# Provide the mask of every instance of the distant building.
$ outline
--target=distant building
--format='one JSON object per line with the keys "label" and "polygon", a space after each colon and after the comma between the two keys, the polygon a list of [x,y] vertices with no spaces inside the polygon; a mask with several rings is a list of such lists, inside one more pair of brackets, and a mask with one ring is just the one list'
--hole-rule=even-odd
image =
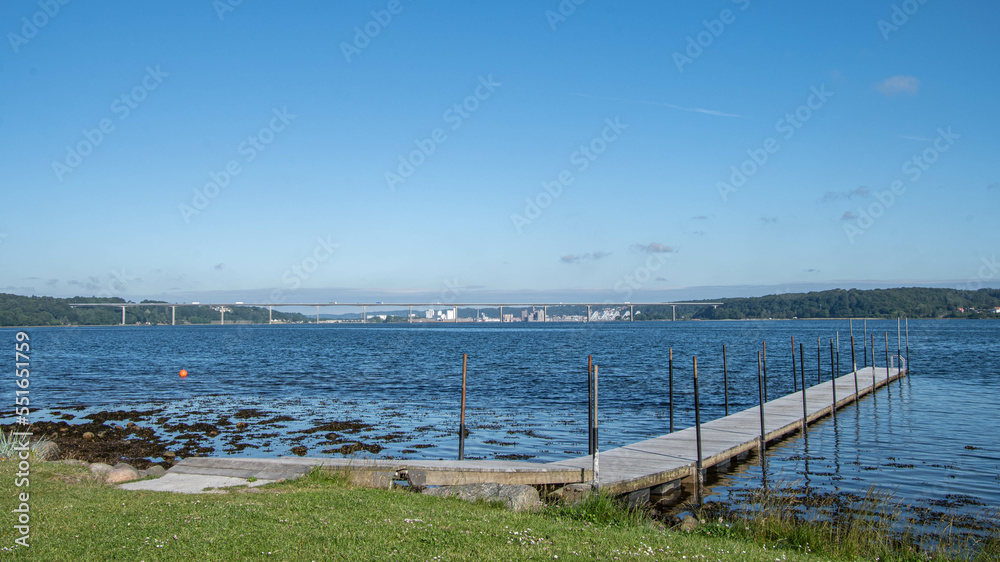
{"label": "distant building", "polygon": [[513,322],[514,320],[514,315],[512,314],[504,314],[503,317],[502,321],[505,322]]}
{"label": "distant building", "polygon": [[425,318],[428,319],[433,319],[435,315],[435,313],[434,309],[428,309],[425,313]]}
{"label": "distant building", "polygon": [[1000,314],[1000,307],[994,307],[993,312],[995,314]]}
{"label": "distant building", "polygon": [[445,319],[448,320],[454,320],[456,319],[455,310],[453,309],[448,309],[445,313]]}

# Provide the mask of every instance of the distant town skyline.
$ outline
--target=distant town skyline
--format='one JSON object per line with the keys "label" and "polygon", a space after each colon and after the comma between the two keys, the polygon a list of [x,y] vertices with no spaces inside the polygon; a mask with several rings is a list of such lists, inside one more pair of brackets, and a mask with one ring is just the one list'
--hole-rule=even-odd
{"label": "distant town skyline", "polygon": [[832,6],[726,0],[710,6],[699,2],[480,4],[399,0],[281,5],[228,2],[179,2],[163,5],[116,2],[93,4],[14,0],[0,6],[0,25],[7,43],[0,50],[0,148],[5,213],[0,219],[0,292],[57,296],[113,296],[183,301],[326,300],[580,300],[613,301],[708,299],[834,288],[941,286],[968,289],[1000,286],[1000,168],[1000,108],[992,101],[1000,83],[992,58],[1000,49],[997,3],[871,2],[852,0]]}

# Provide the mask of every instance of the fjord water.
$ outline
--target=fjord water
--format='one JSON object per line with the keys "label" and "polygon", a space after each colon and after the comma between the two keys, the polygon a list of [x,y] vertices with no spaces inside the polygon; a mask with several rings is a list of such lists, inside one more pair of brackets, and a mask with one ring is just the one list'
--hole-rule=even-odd
{"label": "fjord water", "polygon": [[[32,347],[31,397],[35,420],[68,410],[79,417],[97,410],[160,409],[160,416],[206,422],[249,407],[295,419],[257,437],[254,447],[229,453],[247,456],[287,455],[292,444],[308,444],[310,456],[322,456],[314,442],[289,439],[294,432],[326,421],[360,419],[374,427],[356,438],[385,446],[380,455],[401,458],[456,458],[462,353],[469,354],[466,458],[526,458],[544,462],[586,454],[587,355],[600,367],[600,421],[602,450],[669,432],[668,349],[674,350],[675,429],[693,425],[692,357],[697,355],[703,421],[724,414],[722,346],[727,345],[730,412],[758,404],[756,352],[766,340],[769,398],[792,392],[791,338],[805,344],[806,382],[830,379],[830,339],[840,335],[840,374],[851,372],[850,332],[848,320],[794,321],[447,324],[98,327],[29,329]],[[916,320],[909,321],[911,376],[810,427],[808,445],[798,434],[769,449],[768,477],[773,480],[798,481],[818,491],[863,493],[870,487],[894,492],[896,499],[914,504],[951,505],[971,511],[1000,508],[1000,321]],[[889,331],[890,353],[897,353],[896,321],[868,321],[868,335],[875,333],[875,365],[885,365],[885,331]],[[760,464],[749,464],[720,481],[719,488],[759,485]],[[858,366],[863,365],[863,323],[853,322]],[[14,330],[3,330],[5,341],[14,341]],[[821,361],[817,367],[817,338],[821,338]],[[186,381],[178,378],[180,368],[190,371]]]}

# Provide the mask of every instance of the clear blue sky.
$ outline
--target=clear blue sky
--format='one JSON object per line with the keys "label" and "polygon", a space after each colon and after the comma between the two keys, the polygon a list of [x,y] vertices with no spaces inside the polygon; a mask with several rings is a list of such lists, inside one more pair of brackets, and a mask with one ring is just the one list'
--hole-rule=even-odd
{"label": "clear blue sky", "polygon": [[[0,217],[0,291],[61,296],[104,294],[189,300],[310,295],[325,302],[369,295],[388,301],[419,295],[448,299],[535,293],[637,301],[693,294],[718,297],[794,287],[1000,284],[995,255],[1000,254],[1000,139],[998,3],[848,1],[832,4],[718,0],[714,2],[569,2],[511,2],[266,2],[186,1],[164,3],[10,0],[0,6],[0,170],[4,213]],[[223,189],[208,184],[229,166],[229,182]],[[732,170],[750,171],[743,182]]]}

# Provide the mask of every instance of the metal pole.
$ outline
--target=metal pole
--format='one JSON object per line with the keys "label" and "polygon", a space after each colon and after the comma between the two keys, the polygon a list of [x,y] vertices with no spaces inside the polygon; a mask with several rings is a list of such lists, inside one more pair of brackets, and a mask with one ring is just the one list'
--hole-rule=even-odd
{"label": "metal pole", "polygon": [[807,408],[806,387],[804,365],[804,344],[800,342],[799,347],[800,373],[801,377],[802,389],[803,418],[802,423],[803,433],[806,433],[808,421]]}
{"label": "metal pole", "polygon": [[588,432],[588,454],[593,456],[594,452],[593,414],[594,387],[593,382],[593,368],[592,355],[588,355]]}
{"label": "metal pole", "polygon": [[762,371],[762,359],[761,352],[758,352],[758,380],[760,419],[761,427],[760,450],[762,465],[766,449],[766,440],[765,419],[764,404],[765,406],[764,391],[764,387]]}
{"label": "metal pole", "polygon": [[591,320],[591,305],[587,305],[587,317],[586,322],[590,322]]}
{"label": "metal pole", "polygon": [[599,458],[601,453],[600,441],[597,437],[597,365],[594,365],[594,488],[598,487],[601,483]]}
{"label": "metal pole", "polygon": [[906,350],[907,373],[909,373],[910,367],[909,356],[908,333],[908,316],[905,323]]}
{"label": "metal pole", "polygon": [[863,343],[864,367],[868,367],[868,351],[867,346],[868,348],[867,321],[867,317],[864,320],[864,334]]}
{"label": "metal pole", "polygon": [[855,342],[853,334],[851,336],[851,345],[852,367],[853,372],[856,391],[855,396],[856,401],[859,397],[859,385],[858,381],[856,360],[855,347]]}
{"label": "metal pole", "polygon": [[668,370],[669,374],[668,382],[669,396],[669,432],[674,433],[674,398],[673,383],[674,379],[673,372],[673,356],[672,347],[669,350]]}
{"label": "metal pole", "polygon": [[871,348],[872,352],[871,356],[873,373],[873,379],[872,392],[873,396],[876,396],[875,390],[877,389],[877,381],[875,372],[876,366],[875,368],[874,356],[874,339],[875,335],[874,332],[871,335]]}
{"label": "metal pole", "polygon": [[888,385],[890,381],[889,382],[890,374],[890,357],[889,346],[888,333],[889,332],[885,331],[885,344],[886,366],[886,385]]}
{"label": "metal pole", "polygon": [[728,377],[727,356],[726,347],[727,346],[723,345],[723,352],[724,374],[724,389],[725,411],[725,416],[729,416],[729,404],[728,381]]}
{"label": "metal pole", "polygon": [[840,349],[839,338],[839,330],[836,334],[836,361],[835,374],[834,378],[839,378],[841,370],[840,371],[839,358]]}
{"label": "metal pole", "polygon": [[830,347],[831,353],[830,357],[831,363],[831,369],[833,373],[831,380],[832,392],[833,398],[832,411],[834,418],[836,418],[837,412],[837,405],[836,384],[837,380],[835,363],[834,342],[832,338],[830,340]]}
{"label": "metal pole", "polygon": [[901,337],[901,319],[897,316],[897,359],[899,363],[897,373],[897,379],[902,373],[902,360]]}
{"label": "metal pole", "polygon": [[791,336],[792,361],[793,377],[793,386],[794,392],[798,392],[798,376],[796,372],[796,360],[795,347],[794,336]]}
{"label": "metal pole", "polygon": [[467,354],[463,354],[462,378],[461,401],[461,408],[459,434],[459,445],[458,460],[464,460],[464,445],[466,429],[465,422],[466,396],[467,370]]}
{"label": "metal pole", "polygon": [[700,409],[699,398],[698,379],[697,356],[693,357],[694,377],[694,398],[695,404],[696,438],[697,457],[696,462],[696,477],[695,481],[697,498],[698,504],[701,505],[702,501],[701,494],[702,460],[702,440],[700,422]]}
{"label": "metal pole", "polygon": [[763,387],[764,397],[765,403],[768,399],[767,382],[766,344],[766,339],[763,343],[763,356],[762,354],[763,362]]}

